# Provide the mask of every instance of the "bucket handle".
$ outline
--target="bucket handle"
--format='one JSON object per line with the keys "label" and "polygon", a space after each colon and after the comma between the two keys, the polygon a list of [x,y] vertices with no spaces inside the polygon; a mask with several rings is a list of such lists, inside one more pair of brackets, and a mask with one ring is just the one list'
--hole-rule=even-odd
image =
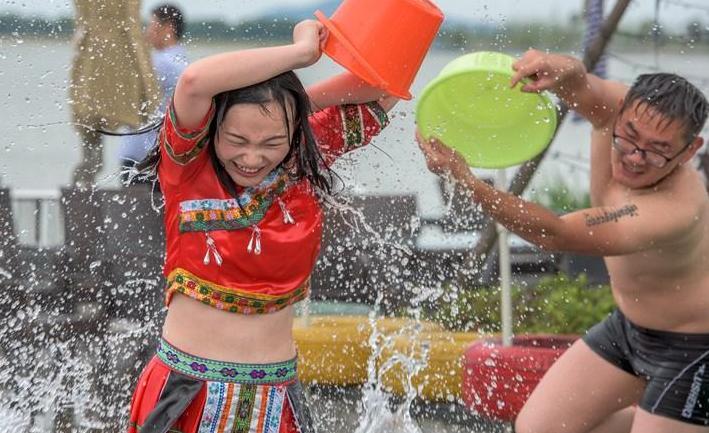
{"label": "bucket handle", "polygon": [[350,53],[367,71],[377,82],[375,85],[385,90],[388,86],[388,82],[383,79],[364,58],[354,46],[340,31],[320,10],[316,10],[314,14],[320,21],[324,25],[325,25],[329,32],[333,33],[340,43],[342,43]]}

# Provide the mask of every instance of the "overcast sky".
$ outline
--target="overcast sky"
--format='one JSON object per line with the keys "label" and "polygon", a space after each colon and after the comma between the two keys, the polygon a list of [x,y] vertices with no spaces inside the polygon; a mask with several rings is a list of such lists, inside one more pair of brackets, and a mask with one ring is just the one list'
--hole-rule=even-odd
{"label": "overcast sky", "polygon": [[[514,21],[546,21],[550,15],[557,23],[568,20],[573,14],[579,13],[584,0],[433,0],[449,17],[487,22]],[[230,22],[272,11],[276,8],[292,6],[295,0],[167,0],[183,8],[189,20],[222,17]],[[709,25],[709,0],[662,0],[660,4],[660,23],[670,28],[683,29],[690,20],[697,19]],[[0,0],[0,12],[8,11],[24,14],[37,14],[46,16],[69,15],[73,12],[72,2],[68,0]],[[623,22],[631,26],[654,16],[655,0],[634,0]],[[142,8],[145,12],[155,5],[166,2],[163,0],[143,0]],[[305,6],[319,4],[318,0],[299,0],[299,4]],[[606,0],[607,12],[615,4],[615,0]]]}

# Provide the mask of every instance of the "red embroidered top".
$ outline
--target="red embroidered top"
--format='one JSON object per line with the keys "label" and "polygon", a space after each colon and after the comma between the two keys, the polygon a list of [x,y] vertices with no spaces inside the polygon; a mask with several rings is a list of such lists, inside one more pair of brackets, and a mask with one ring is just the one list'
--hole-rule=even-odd
{"label": "red embroidered top", "polygon": [[[273,170],[258,187],[244,189],[237,200],[226,191],[219,181],[210,159],[208,131],[214,112],[214,105],[196,130],[186,130],[179,127],[172,107],[166,115],[160,138],[162,156],[158,173],[165,201],[165,217],[167,254],[164,272],[168,280],[166,299],[167,305],[176,291],[219,309],[245,314],[266,313],[277,311],[304,298],[309,290],[309,279],[320,249],[322,214],[317,200],[307,180],[292,182],[282,170]],[[327,108],[310,116],[309,122],[325,160],[330,165],[339,155],[367,144],[388,122],[387,114],[375,103]]]}

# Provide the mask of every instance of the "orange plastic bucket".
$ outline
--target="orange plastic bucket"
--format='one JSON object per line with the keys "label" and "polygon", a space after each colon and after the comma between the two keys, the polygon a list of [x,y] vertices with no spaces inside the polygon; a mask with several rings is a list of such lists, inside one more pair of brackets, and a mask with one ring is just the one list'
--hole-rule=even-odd
{"label": "orange plastic bucket", "polygon": [[386,91],[391,94],[404,99],[412,99],[409,89],[432,42],[444,18],[443,12],[429,0],[345,0],[329,20],[319,9],[314,15],[329,31],[329,36],[324,45],[323,50],[326,54],[338,63],[370,84]]}

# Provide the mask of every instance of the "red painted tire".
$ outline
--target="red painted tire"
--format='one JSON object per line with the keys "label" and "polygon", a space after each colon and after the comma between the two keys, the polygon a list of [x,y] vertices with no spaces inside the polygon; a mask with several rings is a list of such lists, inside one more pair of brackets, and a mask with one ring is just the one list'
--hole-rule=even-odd
{"label": "red painted tire", "polygon": [[482,416],[492,419],[506,421],[513,421],[536,386],[549,368],[578,337],[565,335],[528,335],[515,337],[511,347],[502,347],[500,338],[480,340],[470,346],[465,352],[463,359],[462,397],[467,407]]}

